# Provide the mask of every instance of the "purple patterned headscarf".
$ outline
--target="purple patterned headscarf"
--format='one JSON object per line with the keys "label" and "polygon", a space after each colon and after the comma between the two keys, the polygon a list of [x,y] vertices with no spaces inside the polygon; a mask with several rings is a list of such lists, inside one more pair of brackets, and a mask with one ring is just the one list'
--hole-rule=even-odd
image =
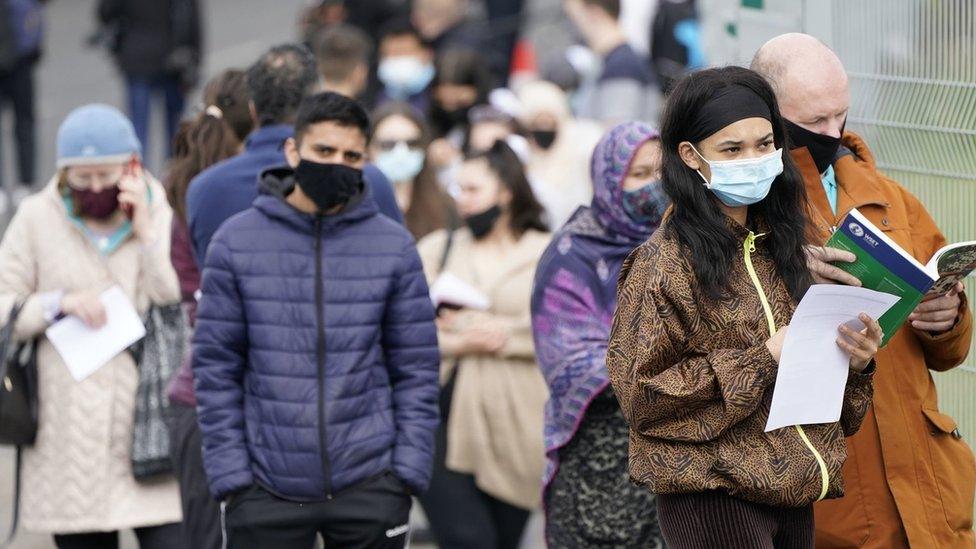
{"label": "purple patterned headscarf", "polygon": [[[543,483],[548,487],[558,467],[558,451],[572,439],[591,401],[608,386],[605,358],[612,318],[616,307],[616,281],[624,259],[656,229],[657,224],[640,224],[633,221],[624,210],[622,185],[637,150],[647,141],[658,137],[658,132],[646,124],[632,122],[616,126],[604,136],[594,150],[591,167],[595,196],[589,208],[580,208],[554,238],[539,263],[532,295],[532,319],[537,358],[550,390],[550,397],[545,409],[545,444],[548,460]],[[664,212],[666,201],[659,185],[653,185],[651,199],[662,201],[659,211]]]}
{"label": "purple patterned headscarf", "polygon": [[[660,222],[660,218],[654,220],[649,224],[643,224],[633,221],[624,209],[622,184],[630,168],[631,163],[639,148],[648,141],[659,138],[659,133],[647,124],[640,122],[631,122],[615,126],[603,137],[594,150],[591,163],[591,175],[594,187],[594,196],[591,206],[594,215],[607,232],[614,233],[641,242],[647,238]],[[667,199],[661,185],[657,184],[647,187],[648,199],[664,203]],[[659,208],[659,213],[663,213],[663,209]]]}

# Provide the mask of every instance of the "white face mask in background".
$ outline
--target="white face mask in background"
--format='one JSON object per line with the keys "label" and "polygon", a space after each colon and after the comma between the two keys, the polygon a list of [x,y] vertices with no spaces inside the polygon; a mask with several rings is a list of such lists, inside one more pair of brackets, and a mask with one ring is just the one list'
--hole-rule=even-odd
{"label": "white face mask in background", "polygon": [[425,159],[425,153],[423,149],[413,149],[403,142],[398,142],[392,150],[379,153],[375,161],[375,166],[394,183],[400,183],[412,181],[422,170]]}
{"label": "white face mask in background", "polygon": [[395,99],[404,100],[422,91],[428,86],[435,76],[435,69],[432,63],[426,62],[411,56],[396,56],[386,58],[381,61],[378,68],[377,76],[384,86],[388,94]]}
{"label": "white face mask in background", "polygon": [[696,170],[704,181],[706,186],[725,204],[730,207],[747,206],[761,201],[768,195],[773,181],[783,172],[782,149],[778,149],[766,155],[756,158],[722,161],[708,161],[692,144],[692,149],[708,164],[711,172],[711,181],[707,180],[700,170]]}

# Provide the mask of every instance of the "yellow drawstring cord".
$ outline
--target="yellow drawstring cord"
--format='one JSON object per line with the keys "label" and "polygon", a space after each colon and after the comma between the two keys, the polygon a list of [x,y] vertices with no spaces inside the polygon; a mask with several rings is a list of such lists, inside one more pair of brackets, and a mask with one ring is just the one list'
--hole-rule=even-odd
{"label": "yellow drawstring cord", "polygon": [[[764,234],[756,235],[750,231],[744,243],[743,250],[746,269],[759,295],[771,338],[776,332],[775,319],[764,291],[752,264],[751,255],[756,249],[755,242],[756,238],[764,236]],[[804,443],[813,454],[817,461],[821,473],[822,489],[817,501],[823,500],[827,494],[829,486],[829,474],[824,460],[808,438],[801,426],[795,425],[796,430]]]}

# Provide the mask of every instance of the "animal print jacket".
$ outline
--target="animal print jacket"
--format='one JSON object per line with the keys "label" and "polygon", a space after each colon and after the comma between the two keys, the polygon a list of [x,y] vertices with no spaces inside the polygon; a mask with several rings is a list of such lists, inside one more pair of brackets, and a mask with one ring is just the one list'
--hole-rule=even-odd
{"label": "animal print jacket", "polygon": [[771,335],[760,296],[745,266],[750,257],[778,328],[788,324],[796,306],[761,239],[727,217],[727,223],[737,239],[740,252],[729,273],[731,296],[718,302],[709,300],[699,288],[686,252],[668,230],[670,219],[626,260],[619,279],[618,304],[607,355],[610,378],[630,428],[630,472],[633,481],[643,484],[658,495],[718,490],[749,501],[776,506],[803,507],[819,499],[843,496],[842,465],[846,458],[845,436],[856,432],[871,402],[873,365],[862,374],[850,372],[841,415],[838,423],[783,428],[764,433],[778,366],[764,343]]}

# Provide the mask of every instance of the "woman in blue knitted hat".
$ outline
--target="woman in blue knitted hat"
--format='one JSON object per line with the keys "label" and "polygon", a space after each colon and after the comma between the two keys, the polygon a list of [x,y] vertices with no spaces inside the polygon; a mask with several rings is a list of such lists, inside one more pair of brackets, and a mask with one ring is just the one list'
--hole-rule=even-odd
{"label": "woman in blue knitted hat", "polygon": [[53,534],[59,549],[88,547],[117,548],[119,529],[134,528],[142,549],[183,547],[178,526],[181,516],[177,482],[167,476],[148,483],[137,482],[132,474],[130,458],[138,377],[136,362],[127,350],[77,382],[44,333],[61,316],[75,316],[94,329],[106,324],[106,311],[98,295],[115,285],[121,288],[140,313],[146,314],[151,304],[176,303],[180,297],[177,279],[169,259],[169,238],[172,213],[162,186],[139,166],[140,146],[129,120],[113,107],[94,104],[75,109],[63,122],[57,136],[57,172],[43,191],[23,201],[0,243],[0,319],[5,322],[14,303],[24,303],[14,329],[17,340],[38,339],[39,427],[35,444],[25,449],[23,466],[22,523],[26,530]]}

